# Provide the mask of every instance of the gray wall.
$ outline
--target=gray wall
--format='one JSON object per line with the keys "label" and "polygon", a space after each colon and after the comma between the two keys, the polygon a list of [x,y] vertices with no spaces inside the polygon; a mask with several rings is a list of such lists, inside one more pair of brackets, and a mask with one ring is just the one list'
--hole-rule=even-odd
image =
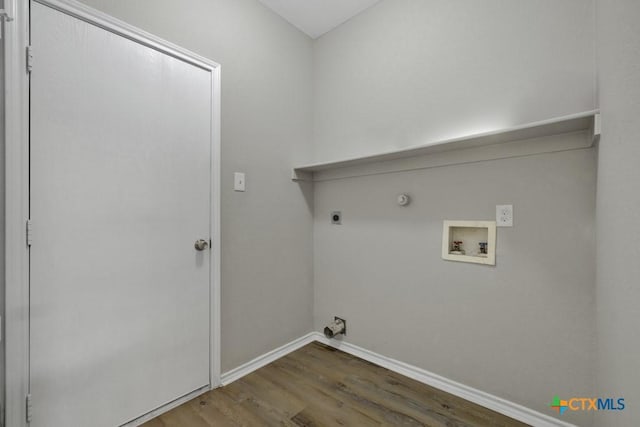
{"label": "gray wall", "polygon": [[637,425],[640,418],[640,337],[639,329],[640,321],[640,171],[638,167],[640,155],[640,4],[637,0],[597,0],[599,96],[603,122],[603,133],[599,147],[597,223],[598,227],[597,298],[598,340],[598,394],[626,398],[627,408],[619,413],[599,413],[598,426],[626,426]]}
{"label": "gray wall", "polygon": [[582,0],[547,0],[525,1],[497,0],[385,0],[317,40],[314,49],[315,75],[314,144],[315,160],[325,160],[407,146],[450,137],[487,131],[593,109],[595,105],[594,93],[595,71],[593,2]]}
{"label": "gray wall", "polygon": [[[177,2],[173,0],[83,0],[87,4],[220,63],[222,68],[222,372],[226,371],[309,332],[312,327],[312,208],[310,204],[310,187],[293,185],[290,180],[290,166],[309,157],[312,128],[312,41],[255,0],[193,0]],[[233,171],[247,172],[247,193],[234,193],[233,188]]]}
{"label": "gray wall", "polygon": [[[549,404],[554,395],[589,395],[593,392],[594,314],[595,275],[594,252],[596,157],[592,148],[557,153],[315,183],[315,326],[318,331],[334,314],[347,319],[349,342],[551,415]],[[498,228],[496,267],[441,260],[442,220],[494,220],[496,204],[514,204],[514,228]],[[406,209],[396,205],[395,196],[403,191],[411,194],[414,200]],[[336,209],[343,212],[343,226],[330,225],[329,214]],[[565,415],[563,419],[589,425],[590,417]]]}
{"label": "gray wall", "polygon": [[[350,342],[552,415],[548,405],[555,394],[568,396],[592,394],[595,344],[595,208],[596,158],[593,149],[316,183],[314,228],[315,326],[318,331],[335,314],[348,320]],[[506,127],[595,108],[595,44],[593,3],[584,0],[519,2],[506,1],[385,0],[317,40],[314,52],[314,158],[323,160],[427,142],[431,140]],[[442,261],[440,251],[443,219],[494,219],[496,204],[514,203],[516,227],[498,231],[498,264],[495,268]],[[405,191],[413,194],[415,203],[403,210],[395,205],[395,195]],[[328,214],[335,209],[344,211],[343,226],[329,226]],[[590,425],[590,414],[565,414],[562,419]]]}

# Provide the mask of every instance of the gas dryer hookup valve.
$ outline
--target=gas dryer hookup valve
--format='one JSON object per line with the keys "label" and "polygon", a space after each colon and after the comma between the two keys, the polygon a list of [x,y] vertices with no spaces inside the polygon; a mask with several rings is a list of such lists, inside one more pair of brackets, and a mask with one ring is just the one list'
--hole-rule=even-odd
{"label": "gas dryer hookup valve", "polygon": [[336,317],[335,317],[333,322],[324,328],[324,333],[327,338],[333,338],[338,335],[343,334],[341,335],[346,335],[346,320]]}

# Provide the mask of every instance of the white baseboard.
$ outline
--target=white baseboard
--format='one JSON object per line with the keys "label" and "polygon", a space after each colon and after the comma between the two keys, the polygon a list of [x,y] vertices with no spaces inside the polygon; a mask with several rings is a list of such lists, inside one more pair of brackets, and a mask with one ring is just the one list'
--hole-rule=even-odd
{"label": "white baseboard", "polygon": [[221,382],[223,386],[227,385],[256,370],[288,354],[316,340],[316,332],[312,332],[282,346],[260,356],[240,366],[222,374],[221,378]]}
{"label": "white baseboard", "polygon": [[141,425],[148,421],[161,415],[211,390],[211,386],[207,386],[203,387],[185,395],[154,410],[122,425],[119,427],[136,427]]}
{"label": "white baseboard", "polygon": [[438,375],[417,367],[379,354],[341,340],[329,339],[319,332],[312,332],[223,374],[221,379],[223,385],[227,385],[256,370],[312,342],[317,341],[350,354],[377,365],[461,398],[522,422],[538,427],[574,427],[576,426],[507,400],[476,389]]}
{"label": "white baseboard", "polygon": [[501,398],[454,381],[409,364],[381,355],[344,341],[326,338],[323,334],[316,332],[315,337],[317,341],[355,356],[425,384],[469,401],[504,415],[536,427],[575,427],[575,425],[559,420],[547,415]]}
{"label": "white baseboard", "polygon": [[[232,370],[221,375],[221,385],[225,386],[278,359],[312,342],[316,341],[317,332],[312,332],[308,334],[254,359]],[[206,386],[166,404],[159,408],[124,424],[119,427],[137,427],[152,419],[161,415],[182,404],[199,396],[216,387],[212,387]]]}

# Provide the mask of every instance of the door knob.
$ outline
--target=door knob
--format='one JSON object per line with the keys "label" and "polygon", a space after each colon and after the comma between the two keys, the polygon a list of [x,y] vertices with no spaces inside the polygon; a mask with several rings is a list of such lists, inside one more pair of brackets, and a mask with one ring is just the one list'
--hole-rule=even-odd
{"label": "door knob", "polygon": [[201,251],[205,250],[208,246],[208,242],[206,240],[200,239],[196,241],[194,246],[196,250]]}

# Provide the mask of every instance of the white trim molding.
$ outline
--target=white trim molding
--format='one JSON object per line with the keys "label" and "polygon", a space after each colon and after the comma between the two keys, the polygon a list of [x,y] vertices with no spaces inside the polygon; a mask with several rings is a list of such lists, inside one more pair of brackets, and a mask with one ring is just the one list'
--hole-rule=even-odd
{"label": "white trim molding", "polygon": [[519,421],[538,427],[575,427],[575,425],[565,422],[518,404],[462,384],[420,368],[379,354],[339,339],[329,339],[319,332],[312,332],[306,335],[252,360],[222,375],[222,385],[227,385],[276,360],[314,341],[327,345],[397,373],[471,402]]}
{"label": "white trim molding", "polygon": [[5,132],[4,136],[5,148],[5,248],[5,317],[4,321],[5,331],[3,342],[5,346],[5,368],[6,394],[5,425],[15,427],[26,426],[26,398],[29,388],[29,256],[26,241],[26,223],[29,213],[29,195],[28,191],[29,165],[28,149],[29,135],[29,81],[26,69],[26,47],[29,42],[29,2],[20,0],[5,0],[4,5],[14,20],[2,24],[4,47],[4,72]]}
{"label": "white trim molding", "polygon": [[222,374],[222,385],[225,386],[255,371],[260,368],[269,364],[304,346],[317,340],[317,332],[312,332],[260,356],[240,366]]}
{"label": "white trim molding", "polygon": [[211,71],[220,68],[219,64],[211,60],[138,28],[82,3],[76,0],[31,0],[31,2],[35,2],[52,8],[128,39],[201,68]]}
{"label": "white trim molding", "polygon": [[170,402],[152,411],[126,423],[119,427],[136,427],[141,425],[183,404],[190,401],[211,390],[210,386],[205,386]]}

